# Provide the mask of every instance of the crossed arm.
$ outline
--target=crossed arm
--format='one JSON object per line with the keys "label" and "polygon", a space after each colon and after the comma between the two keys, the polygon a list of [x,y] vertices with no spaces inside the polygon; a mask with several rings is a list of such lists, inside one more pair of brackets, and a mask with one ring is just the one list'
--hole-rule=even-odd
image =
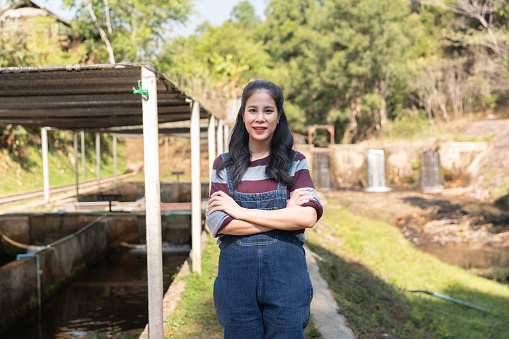
{"label": "crossed arm", "polygon": [[306,206],[300,206],[312,198],[306,188],[302,188],[294,191],[293,195],[287,204],[287,208],[276,210],[269,210],[247,209],[240,206],[227,194],[221,191],[214,192],[209,200],[207,209],[211,208],[210,215],[216,211],[223,211],[233,217],[234,219],[225,226],[218,234],[243,235],[250,235],[269,231],[274,229],[285,230],[297,230],[313,227],[316,222],[317,216],[316,210],[312,207]]}

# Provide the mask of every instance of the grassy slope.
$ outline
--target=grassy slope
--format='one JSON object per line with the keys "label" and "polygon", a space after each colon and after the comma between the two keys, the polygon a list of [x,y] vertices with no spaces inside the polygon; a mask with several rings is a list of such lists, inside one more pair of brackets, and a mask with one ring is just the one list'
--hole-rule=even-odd
{"label": "grassy slope", "polygon": [[[322,224],[306,234],[310,248],[324,258],[319,263],[321,272],[327,280],[343,312],[357,336],[361,338],[380,338],[384,334],[401,338],[500,338],[509,336],[509,287],[475,276],[457,267],[446,264],[431,255],[419,251],[393,226],[358,215],[354,215],[344,208],[326,208]],[[477,310],[423,294],[409,293],[408,289],[422,289],[442,294],[489,309],[498,315],[484,313]]]}
{"label": "grassy slope", "polygon": [[[0,183],[0,194],[6,194],[35,189],[43,188],[42,158],[41,149],[29,146],[24,149],[25,156],[21,162],[10,157],[5,149],[0,155],[0,173],[2,176]],[[48,156],[49,180],[50,186],[55,186],[69,184],[75,183],[74,163],[73,154],[61,149],[50,148]],[[85,178],[83,179],[81,171],[81,153],[78,153],[78,168],[80,181],[95,179],[96,177],[95,149],[87,151],[85,170]],[[112,154],[108,152],[102,153],[101,170],[101,177],[105,177],[113,175],[113,159]],[[124,145],[118,143],[117,169],[117,173],[120,174],[126,171],[126,160],[124,154]]]}

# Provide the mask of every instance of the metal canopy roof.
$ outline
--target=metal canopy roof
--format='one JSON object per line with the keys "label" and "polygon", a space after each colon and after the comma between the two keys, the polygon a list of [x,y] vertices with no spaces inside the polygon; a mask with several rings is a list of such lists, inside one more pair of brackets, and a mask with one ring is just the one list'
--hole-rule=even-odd
{"label": "metal canopy roof", "polygon": [[[37,126],[45,126],[63,129],[77,130],[142,125],[142,95],[133,95],[133,87],[138,89],[138,82],[141,78],[141,68],[144,67],[154,72],[157,78],[158,114],[159,123],[190,120],[191,110],[190,102],[192,98],[173,84],[150,63],[121,63],[117,64],[77,65],[43,67],[20,67],[0,68],[0,123],[7,123]],[[207,118],[212,114],[201,106],[200,119]]]}

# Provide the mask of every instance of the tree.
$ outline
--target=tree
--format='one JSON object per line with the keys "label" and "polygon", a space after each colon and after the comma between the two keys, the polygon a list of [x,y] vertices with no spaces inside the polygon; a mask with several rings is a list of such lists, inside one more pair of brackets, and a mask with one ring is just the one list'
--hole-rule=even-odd
{"label": "tree", "polygon": [[77,9],[76,19],[73,23],[76,29],[84,36],[86,44],[90,51],[98,53],[98,59],[103,60],[108,59],[110,63],[121,61],[133,61],[146,60],[155,54],[161,43],[165,38],[165,33],[171,30],[172,24],[185,22],[191,10],[190,0],[176,0],[172,1],[158,0],[153,1],[137,0],[122,1],[118,0],[65,0],[66,5]]}
{"label": "tree", "polygon": [[418,37],[413,49],[415,60],[413,64],[415,76],[413,82],[420,102],[425,108],[431,123],[437,117],[445,121],[460,118],[476,109],[495,104],[497,93],[506,93],[509,89],[509,71],[507,56],[509,49],[506,30],[507,24],[506,12],[509,8],[507,1],[491,0],[482,1],[472,0],[454,0],[446,2],[439,0],[429,0],[422,3],[416,10],[420,17]]}
{"label": "tree", "polygon": [[213,27],[210,23],[206,22],[199,26],[194,34],[186,38],[177,38],[169,40],[164,46],[162,53],[157,59],[156,63],[161,70],[175,79],[177,83],[203,102],[210,108],[224,113],[227,100],[240,97],[243,86],[271,63],[270,57],[266,52],[262,42],[257,36],[257,27],[262,23],[255,15],[254,9],[249,2],[245,1],[235,6],[231,13],[231,18],[218,27]]}

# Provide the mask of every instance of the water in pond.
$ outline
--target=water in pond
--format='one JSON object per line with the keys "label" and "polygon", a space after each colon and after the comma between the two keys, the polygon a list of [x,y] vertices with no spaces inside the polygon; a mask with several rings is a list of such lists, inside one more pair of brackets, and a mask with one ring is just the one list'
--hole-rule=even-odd
{"label": "water in pond", "polygon": [[418,248],[425,252],[432,254],[439,258],[441,261],[467,269],[474,269],[480,272],[487,272],[483,276],[505,283],[509,283],[509,248],[495,248],[490,246],[479,244],[466,244],[462,243],[454,244],[442,245],[419,245]]}
{"label": "water in pond", "polygon": [[[43,304],[40,318],[37,310],[30,313],[0,335],[2,339],[36,338],[41,339],[100,338],[120,338],[125,339],[138,338],[148,321],[147,268],[146,250],[127,250],[129,251],[113,252],[77,278],[74,282],[58,293],[50,298]],[[172,253],[163,251],[163,280],[164,292],[169,287],[173,276],[189,254],[185,252]]]}

